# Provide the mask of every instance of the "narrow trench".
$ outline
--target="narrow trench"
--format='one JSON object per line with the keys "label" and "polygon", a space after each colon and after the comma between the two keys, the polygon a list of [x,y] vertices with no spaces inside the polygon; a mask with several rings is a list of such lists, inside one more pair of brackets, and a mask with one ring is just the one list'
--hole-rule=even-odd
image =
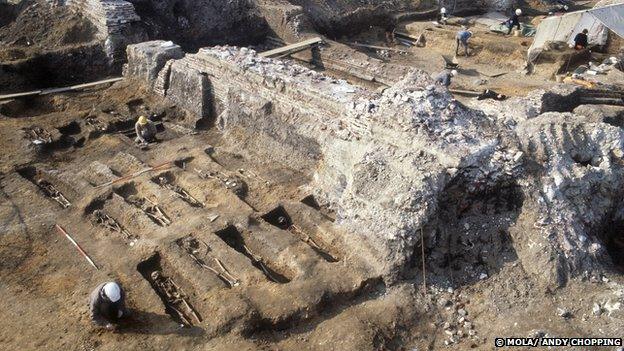
{"label": "narrow trench", "polygon": [[82,136],[80,137],[75,137],[83,131],[80,125],[77,121],[73,121],[56,129],[61,133],[61,137],[55,144],[56,149],[65,149],[73,146],[78,148],[83,147],[86,140],[86,138]]}
{"label": "narrow trench", "polygon": [[111,232],[115,233],[123,238],[126,243],[131,246],[134,246],[139,237],[130,233],[119,221],[106,213],[103,209],[106,199],[94,199],[85,209],[85,215],[90,217],[90,219],[94,225],[100,226],[107,229]]}
{"label": "narrow trench", "polygon": [[23,178],[29,181],[38,187],[45,197],[49,198],[53,200],[59,204],[63,209],[71,207],[71,203],[57,188],[54,184],[44,179],[41,173],[35,167],[29,166],[28,167],[24,167],[17,170],[18,174]]}
{"label": "narrow trench", "polygon": [[336,256],[332,254],[326,249],[326,245],[320,244],[315,240],[294,224],[291,218],[283,206],[279,205],[279,206],[261,216],[262,219],[268,223],[278,228],[289,232],[305,243],[317,253],[324,260],[331,263],[339,262],[339,260]]}
{"label": "narrow trench", "polygon": [[67,149],[71,147],[76,147],[78,148],[84,146],[86,138],[81,136],[77,138],[77,135],[81,133],[81,126],[75,121],[69,122],[69,124],[56,128],[60,134],[59,138],[53,137],[54,134],[44,128],[36,126],[27,127],[22,129],[25,134],[25,138],[31,142],[37,152],[41,154],[49,154],[55,151]]}
{"label": "narrow trench", "polygon": [[607,253],[609,256],[613,265],[614,269],[620,273],[624,274],[624,219],[618,218],[614,218],[614,219],[606,223],[598,237],[605,245]]}
{"label": "narrow trench", "polygon": [[163,227],[169,226],[172,222],[170,218],[159,204],[146,197],[141,196],[136,189],[134,183],[128,183],[114,190],[116,194],[123,198],[125,202],[143,212],[151,221],[160,226]]}
{"label": "narrow trench", "polygon": [[302,199],[300,202],[305,205],[320,212],[321,215],[332,223],[336,221],[334,215],[331,211],[324,207],[320,205],[314,196],[314,195],[310,194]]}
{"label": "narrow trench", "polygon": [[152,288],[160,298],[165,308],[165,312],[170,315],[172,319],[179,323],[189,326],[201,323],[202,319],[200,315],[190,302],[190,299],[172,277],[165,274],[162,267],[160,254],[156,252],[149,258],[141,262],[137,265],[137,270],[150,284]]}
{"label": "narrow trench", "polygon": [[190,194],[187,190],[180,186],[176,184],[176,177],[170,172],[166,172],[160,174],[156,176],[151,179],[154,183],[177,194],[180,198],[192,207],[203,208],[204,204]]}
{"label": "narrow trench", "polygon": [[348,308],[376,299],[385,294],[387,289],[386,285],[381,278],[372,278],[362,282],[351,291],[334,294],[327,294],[323,295],[320,301],[311,309],[306,309],[283,320],[278,321],[263,319],[249,326],[242,332],[245,337],[262,339],[265,338],[272,340],[284,340],[303,331],[311,330],[321,323],[338,315]]}
{"label": "narrow trench", "polygon": [[289,283],[291,280],[283,274],[281,274],[270,267],[265,263],[263,258],[253,253],[246,245],[243,237],[236,227],[231,225],[214,233],[229,246],[238,252],[244,255],[249,259],[250,259],[254,267],[261,271],[270,281],[281,284]]}
{"label": "narrow trench", "polygon": [[175,241],[176,245],[188,255],[200,268],[208,270],[214,274],[224,283],[226,287],[231,288],[240,285],[240,280],[233,275],[226,267],[223,262],[211,254],[212,248],[206,243],[196,238],[192,234]]}

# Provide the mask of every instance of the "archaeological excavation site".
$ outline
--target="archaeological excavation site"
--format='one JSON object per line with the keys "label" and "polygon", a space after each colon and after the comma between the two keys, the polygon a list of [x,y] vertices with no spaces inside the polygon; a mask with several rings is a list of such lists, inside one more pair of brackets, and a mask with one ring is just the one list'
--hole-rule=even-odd
{"label": "archaeological excavation site", "polygon": [[499,343],[500,338],[578,340],[565,350],[623,350],[624,319],[624,0],[27,0],[0,0],[0,309],[0,350],[458,350],[527,349]]}

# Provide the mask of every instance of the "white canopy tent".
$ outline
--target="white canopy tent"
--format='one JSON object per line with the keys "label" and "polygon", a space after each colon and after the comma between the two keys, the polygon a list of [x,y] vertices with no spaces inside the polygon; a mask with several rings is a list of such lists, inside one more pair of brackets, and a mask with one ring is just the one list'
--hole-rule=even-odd
{"label": "white canopy tent", "polygon": [[588,29],[589,33],[588,35],[590,44],[605,45],[608,38],[608,29],[621,37],[624,37],[624,3],[621,3],[607,6],[563,14],[546,18],[539,25],[533,42],[528,52],[529,61],[534,61],[534,60],[547,42],[554,41],[559,41],[574,45],[574,37],[584,29]]}

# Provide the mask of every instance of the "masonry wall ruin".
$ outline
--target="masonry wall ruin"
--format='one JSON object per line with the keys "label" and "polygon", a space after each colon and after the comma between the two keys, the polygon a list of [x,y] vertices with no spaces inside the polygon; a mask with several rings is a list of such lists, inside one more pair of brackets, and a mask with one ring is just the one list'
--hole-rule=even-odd
{"label": "masonry wall ruin", "polygon": [[[394,279],[409,270],[414,259],[421,255],[414,249],[423,234],[432,255],[437,241],[464,235],[461,223],[468,228],[476,217],[464,214],[467,207],[482,206],[465,201],[504,201],[509,212],[496,230],[510,233],[515,251],[526,269],[545,285],[558,286],[572,277],[599,271],[609,262],[603,225],[618,206],[617,191],[623,169],[620,163],[607,160],[624,157],[621,129],[605,124],[595,124],[574,120],[585,139],[567,139],[571,113],[546,112],[552,103],[550,94],[537,93],[512,107],[483,112],[468,109],[452,99],[446,90],[435,86],[426,73],[414,71],[381,94],[357,87],[288,62],[259,57],[252,49],[229,47],[211,47],[169,62],[164,94],[181,106],[216,124],[240,151],[270,162],[277,162],[314,174],[310,191],[336,211],[337,222],[348,230],[343,239],[353,252],[365,253],[387,279]],[[523,122],[535,116],[560,130],[550,128],[553,140],[560,140],[560,152],[540,151],[538,144],[557,145],[535,141],[539,124]],[[599,186],[603,189],[591,201],[584,194],[595,186],[579,182],[595,174],[609,174]],[[543,156],[572,154],[569,159],[557,159],[558,171],[532,167],[534,162],[544,164]],[[132,55],[127,67],[146,65],[140,55]],[[154,47],[154,43],[142,43],[128,50],[139,51]],[[493,198],[489,194],[509,192],[508,198]],[[497,264],[495,259],[486,269],[495,271]],[[571,194],[570,185],[580,190]]]}
{"label": "masonry wall ruin", "polygon": [[106,53],[112,61],[116,61],[123,60],[125,47],[129,44],[140,42],[148,39],[147,35],[139,25],[140,18],[131,3],[123,0],[66,0],[65,5],[82,14],[90,20],[95,25],[98,30],[98,36],[105,44]]}
{"label": "masonry wall ruin", "polygon": [[257,7],[255,1],[247,0],[214,1],[210,0],[161,0],[157,1],[137,0],[128,0],[133,4],[136,11],[141,18],[150,39],[162,39],[174,41],[188,51],[194,51],[203,46],[227,43],[238,45],[252,45],[263,39],[267,33],[268,28]]}
{"label": "masonry wall ruin", "polygon": [[[187,76],[177,82],[171,79],[166,95],[192,111],[196,102],[177,95],[175,85],[190,86],[198,72],[206,76],[209,82],[214,114],[203,117],[215,119],[215,123],[244,150],[253,150],[260,157],[301,169],[318,169],[313,187],[318,196],[337,208],[339,221],[347,226],[354,235],[346,240],[357,250],[372,250],[379,266],[388,273],[397,274],[410,258],[421,227],[431,220],[431,215],[436,209],[436,199],[449,179],[447,170],[485,157],[494,150],[495,141],[481,132],[488,129],[486,120],[450,101],[450,96],[432,86],[427,90],[421,85],[432,81],[422,73],[413,73],[401,85],[380,95],[325,76],[299,66],[260,57],[250,50],[228,47],[202,48],[198,53],[173,62],[170,76]],[[456,118],[477,136],[468,140],[457,131],[445,134],[444,138],[458,141],[452,144],[434,136],[442,131],[441,126]],[[411,169],[426,166],[432,174],[412,173]],[[429,122],[423,128],[413,129],[415,119]],[[399,117],[400,123],[390,123],[385,116]],[[128,66],[144,64],[130,60]]]}

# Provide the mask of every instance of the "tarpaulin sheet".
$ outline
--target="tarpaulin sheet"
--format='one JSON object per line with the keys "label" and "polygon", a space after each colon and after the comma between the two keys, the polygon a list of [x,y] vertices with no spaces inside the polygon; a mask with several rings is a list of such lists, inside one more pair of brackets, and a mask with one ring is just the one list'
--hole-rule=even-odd
{"label": "tarpaulin sheet", "polygon": [[608,32],[604,25],[589,11],[582,15],[580,19],[576,24],[569,36],[567,42],[569,44],[574,44],[574,39],[576,35],[586,29],[588,30],[588,41],[590,44],[601,45],[606,45],[608,38]]}
{"label": "tarpaulin sheet", "polygon": [[[536,33],[536,29],[534,26],[522,23],[520,25],[522,36],[527,37],[531,37],[535,35]],[[500,24],[496,24],[489,27],[490,31],[502,33],[506,34],[509,30],[508,26],[506,24],[502,24],[498,23]],[[513,30],[517,29],[514,25]]]}
{"label": "tarpaulin sheet", "polygon": [[[623,13],[619,10],[613,13],[610,11],[615,7],[624,7],[624,3],[600,8],[575,12],[549,17],[543,20],[539,25],[533,42],[528,52],[529,61],[533,61],[541,51],[546,42],[553,41],[565,42],[573,45],[575,36],[584,29],[589,30],[588,37],[590,44],[603,45],[607,43],[608,35],[607,22],[618,21]],[[624,27],[624,23],[620,22],[613,26],[617,27]],[[600,18],[594,14],[599,13]],[[604,17],[604,22],[599,19]]]}
{"label": "tarpaulin sheet", "polygon": [[567,42],[573,31],[573,30],[583,15],[581,12],[577,12],[559,16],[549,17],[543,20],[539,25],[531,47],[529,51],[542,47],[548,41],[562,41]]}
{"label": "tarpaulin sheet", "polygon": [[508,19],[508,17],[503,14],[499,12],[489,12],[483,15],[471,17],[470,18],[475,20],[475,23],[485,26],[489,27],[500,24]]}
{"label": "tarpaulin sheet", "polygon": [[624,38],[624,3],[620,4],[593,9],[588,11],[607,27],[619,36]]}

